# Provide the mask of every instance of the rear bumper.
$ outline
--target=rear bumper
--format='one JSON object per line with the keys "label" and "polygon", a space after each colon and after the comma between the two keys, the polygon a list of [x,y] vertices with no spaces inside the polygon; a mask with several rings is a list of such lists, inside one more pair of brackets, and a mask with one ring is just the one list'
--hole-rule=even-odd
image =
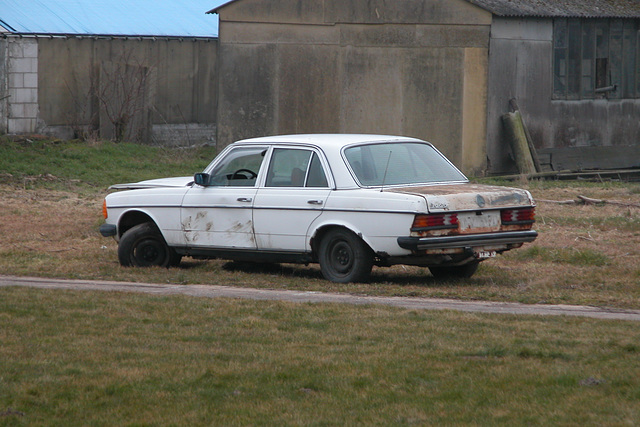
{"label": "rear bumper", "polygon": [[443,249],[451,249],[471,247],[477,247],[503,245],[518,244],[534,241],[539,233],[533,230],[522,231],[502,232],[468,235],[463,235],[432,237],[398,237],[397,241],[399,246],[404,249],[415,251],[420,250]]}

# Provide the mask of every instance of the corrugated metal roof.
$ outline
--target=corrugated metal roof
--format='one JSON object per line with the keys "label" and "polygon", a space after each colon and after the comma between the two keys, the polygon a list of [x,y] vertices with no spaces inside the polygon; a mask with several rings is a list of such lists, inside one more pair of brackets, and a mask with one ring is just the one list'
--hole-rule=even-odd
{"label": "corrugated metal roof", "polygon": [[466,0],[469,2],[489,11],[498,16],[531,17],[583,17],[606,18],[640,18],[640,0],[634,0]]}
{"label": "corrugated metal roof", "polygon": [[12,33],[21,34],[109,35],[120,36],[218,37],[218,17],[205,13],[213,8],[229,0],[0,0],[0,25]]}

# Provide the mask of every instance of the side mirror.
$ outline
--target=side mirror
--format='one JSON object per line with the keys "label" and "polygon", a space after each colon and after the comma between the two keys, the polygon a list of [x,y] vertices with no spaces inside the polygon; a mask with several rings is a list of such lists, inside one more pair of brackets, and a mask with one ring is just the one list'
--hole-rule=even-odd
{"label": "side mirror", "polygon": [[209,186],[210,179],[210,175],[206,173],[196,173],[194,176],[194,180],[195,184],[202,186]]}

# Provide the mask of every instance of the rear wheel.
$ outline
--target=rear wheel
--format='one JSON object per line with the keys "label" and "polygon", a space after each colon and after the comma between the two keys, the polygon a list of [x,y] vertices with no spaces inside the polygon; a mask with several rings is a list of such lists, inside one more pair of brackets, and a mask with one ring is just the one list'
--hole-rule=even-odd
{"label": "rear wheel", "polygon": [[429,267],[430,272],[435,278],[439,279],[443,279],[470,278],[476,272],[479,265],[479,261],[475,261],[461,266]]}
{"label": "rear wheel", "polygon": [[166,267],[175,266],[179,265],[181,258],[174,250],[167,245],[163,237],[156,227],[151,223],[148,222],[137,225],[126,231],[120,240],[118,251],[119,262],[124,266],[145,267],[157,266]]}
{"label": "rear wheel", "polygon": [[328,232],[322,239],[319,246],[319,261],[322,273],[325,278],[330,281],[342,283],[366,281],[370,275],[373,264],[373,254],[371,250],[364,241],[350,231],[343,229],[335,229]]}

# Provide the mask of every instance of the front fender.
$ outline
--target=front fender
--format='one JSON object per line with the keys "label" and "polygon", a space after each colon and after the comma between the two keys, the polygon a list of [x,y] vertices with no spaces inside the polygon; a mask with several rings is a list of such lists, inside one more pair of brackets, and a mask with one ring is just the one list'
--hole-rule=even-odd
{"label": "front fender", "polygon": [[116,239],[120,238],[128,229],[142,222],[153,222],[158,228],[169,245],[184,245],[184,239],[181,224],[181,207],[184,196],[189,188],[185,187],[178,187],[174,188],[158,188],[123,191],[109,194],[106,198],[106,202],[108,214],[107,223],[117,225],[117,232]]}
{"label": "front fender", "polygon": [[139,208],[133,208],[125,210],[119,215],[117,225],[118,232],[117,238],[119,239],[127,230],[141,223],[148,222],[153,222],[170,246],[180,245],[184,245],[184,235],[180,220],[180,207],[156,207],[143,209]]}

